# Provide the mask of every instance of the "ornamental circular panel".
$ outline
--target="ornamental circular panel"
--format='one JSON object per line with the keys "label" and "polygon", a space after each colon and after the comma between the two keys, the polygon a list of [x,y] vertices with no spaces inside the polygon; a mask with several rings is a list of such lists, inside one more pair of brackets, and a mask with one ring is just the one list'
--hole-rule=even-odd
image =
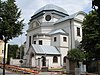
{"label": "ornamental circular panel", "polygon": [[50,15],[46,15],[45,19],[47,20],[45,21],[50,21],[51,20],[51,16]]}

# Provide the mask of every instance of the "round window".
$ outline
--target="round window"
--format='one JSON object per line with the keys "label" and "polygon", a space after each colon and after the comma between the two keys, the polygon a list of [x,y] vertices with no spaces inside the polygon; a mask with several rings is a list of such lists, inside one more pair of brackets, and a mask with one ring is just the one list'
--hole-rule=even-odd
{"label": "round window", "polygon": [[51,16],[50,15],[46,15],[45,19],[47,20],[45,21],[50,21],[51,20]]}

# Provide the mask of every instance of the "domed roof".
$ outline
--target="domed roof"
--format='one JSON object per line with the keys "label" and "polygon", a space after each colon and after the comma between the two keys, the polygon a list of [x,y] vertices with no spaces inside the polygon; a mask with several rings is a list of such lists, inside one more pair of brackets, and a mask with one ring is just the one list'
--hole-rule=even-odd
{"label": "domed roof", "polygon": [[44,10],[44,11],[47,10],[53,10],[64,13],[65,14],[67,14],[67,11],[62,8],[52,4],[48,4],[46,5],[35,12],[34,14],[36,14]]}

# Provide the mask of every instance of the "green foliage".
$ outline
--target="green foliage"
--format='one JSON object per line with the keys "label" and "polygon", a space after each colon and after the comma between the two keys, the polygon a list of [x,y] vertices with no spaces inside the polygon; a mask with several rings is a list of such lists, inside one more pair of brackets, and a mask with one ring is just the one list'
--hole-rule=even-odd
{"label": "green foliage", "polygon": [[19,7],[18,9],[15,3],[15,0],[6,0],[8,1],[0,2],[1,3],[0,6],[0,19],[1,17],[0,24],[0,35],[6,37],[7,40],[12,39],[14,37],[20,36],[19,35],[22,33],[23,25],[24,27],[23,20],[20,20],[21,10],[20,12]]}
{"label": "green foliage", "polygon": [[21,45],[20,49],[21,51],[21,60],[23,58],[24,54],[24,45]]}
{"label": "green foliage", "polygon": [[24,55],[24,45],[21,45],[19,48],[19,54],[17,56],[18,59],[22,58],[20,59],[22,59]]}
{"label": "green foliage", "polygon": [[8,43],[8,54],[7,59],[8,63],[11,57],[13,58],[16,58],[17,50],[19,49],[18,45],[9,45]]}
{"label": "green foliage", "polygon": [[97,59],[100,58],[100,54],[99,56],[100,52],[100,30],[99,19],[98,15],[96,11],[93,11],[89,12],[89,14],[87,14],[83,22],[83,33],[82,46],[86,51],[88,54],[88,59],[97,58]]}
{"label": "green foliage", "polygon": [[69,50],[68,53],[68,58],[70,58],[72,60],[77,60],[75,61],[79,60],[77,61],[83,61],[85,58],[85,53],[78,49],[71,49],[73,50]]}

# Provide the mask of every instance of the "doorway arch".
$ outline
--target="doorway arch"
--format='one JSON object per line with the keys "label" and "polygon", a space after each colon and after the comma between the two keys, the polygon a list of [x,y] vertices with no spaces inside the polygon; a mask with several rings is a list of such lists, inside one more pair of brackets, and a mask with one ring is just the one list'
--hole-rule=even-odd
{"label": "doorway arch", "polygon": [[30,66],[32,66],[32,59],[34,56],[33,52],[30,53],[29,65]]}
{"label": "doorway arch", "polygon": [[41,59],[42,57],[42,66],[46,66],[46,57],[42,56]]}

